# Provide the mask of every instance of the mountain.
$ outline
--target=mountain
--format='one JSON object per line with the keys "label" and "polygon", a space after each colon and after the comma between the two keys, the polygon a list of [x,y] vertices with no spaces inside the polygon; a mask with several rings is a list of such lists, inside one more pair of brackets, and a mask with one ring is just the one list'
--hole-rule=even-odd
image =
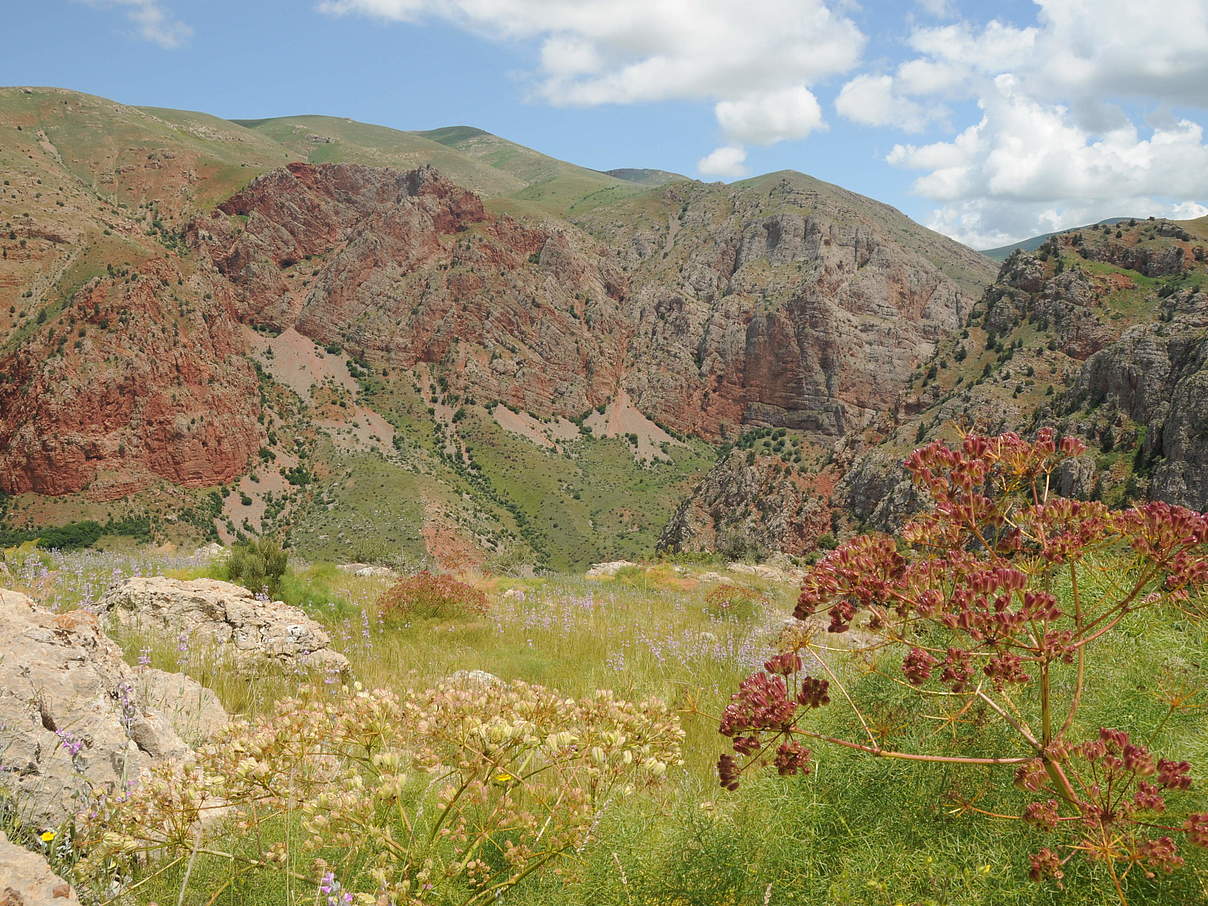
{"label": "mountain", "polygon": [[[276,531],[307,556],[471,562],[513,557],[562,567],[649,551],[723,448],[753,430],[783,430],[808,462],[823,463],[830,448],[873,433],[923,363],[966,323],[993,271],[986,259],[870,199],[794,172],[774,173],[728,186],[680,180],[655,185],[577,167],[468,126],[406,133],[328,116],[226,121],[198,113],[131,107],[61,89],[1,89],[0,162],[6,182],[0,260],[0,482],[9,526],[30,531],[75,520],[147,515],[163,539]],[[801,484],[821,499],[840,473]]]}
{"label": "mountain", "polygon": [[[1003,262],[1013,253],[1017,251],[1034,251],[1041,247],[1045,242],[1062,231],[1057,231],[1034,236],[1016,243],[990,249],[981,250],[982,254],[996,261]],[[1075,229],[1087,229],[1104,225],[1114,225],[1126,222],[1131,219],[1118,217],[1104,220],[1098,223]],[[1133,225],[1135,225],[1135,218],[1131,218]]]}
{"label": "mountain", "polygon": [[631,168],[619,168],[606,171],[607,175],[620,179],[648,186],[661,186],[672,182],[688,180],[689,178],[673,172],[655,169]]}

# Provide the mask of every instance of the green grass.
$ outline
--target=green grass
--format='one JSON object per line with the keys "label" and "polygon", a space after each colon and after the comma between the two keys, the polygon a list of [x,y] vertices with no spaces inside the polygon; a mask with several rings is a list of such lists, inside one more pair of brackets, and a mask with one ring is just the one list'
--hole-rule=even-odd
{"label": "green grass", "polygon": [[[710,585],[695,580],[705,567],[664,563],[604,581],[562,575],[526,580],[474,579],[493,599],[487,617],[382,627],[374,619],[373,602],[389,580],[357,577],[321,566],[298,571],[311,585],[324,581],[352,610],[324,615],[336,645],[351,657],[354,675],[369,687],[420,688],[456,670],[483,669],[506,679],[533,680],[573,696],[606,686],[627,697],[661,696],[683,711],[686,762],[661,794],[629,797],[608,811],[582,855],[518,888],[500,901],[508,906],[772,906],[1101,906],[1112,901],[1101,868],[1084,860],[1069,865],[1063,889],[1026,880],[1027,854],[1045,844],[1044,836],[1011,822],[957,813],[952,794],[974,799],[982,809],[1017,814],[1026,799],[1011,786],[1008,769],[923,765],[872,758],[818,745],[813,773],[803,778],[752,777],[736,794],[722,791],[713,779],[713,761],[726,748],[711,717],[720,711],[737,682],[766,652],[796,593],[790,585],[768,585],[769,609],[746,623],[711,620],[703,604]],[[1208,630],[1178,615],[1144,612],[1107,637],[1092,659],[1077,737],[1094,736],[1099,726],[1119,727],[1147,740],[1158,756],[1186,758],[1197,768],[1194,806],[1208,808],[1208,798],[1198,787],[1208,755],[1208,717],[1200,707],[1177,713],[1150,739],[1167,712],[1162,693],[1177,684],[1201,685]],[[894,746],[915,751],[936,746],[936,724],[912,694],[874,674],[852,674],[847,682]],[[229,708],[255,713],[292,687],[288,677],[237,678],[216,659],[183,662],[171,645],[153,649],[153,664],[169,669],[182,667],[217,688]],[[1183,906],[1203,902],[1208,891],[1208,858],[1186,846],[1187,867],[1171,876],[1129,878],[1127,889],[1132,906]],[[255,874],[237,881],[216,899],[217,906],[286,906],[313,902],[314,889]],[[201,903],[232,875],[224,860],[203,858],[194,867],[183,901]],[[77,553],[56,561],[51,575],[75,582],[112,578],[113,561]],[[141,888],[131,903],[176,902],[184,877],[179,865]],[[859,729],[841,704],[816,711],[816,729],[839,734]],[[229,841],[248,855],[293,832],[286,821],[254,841],[236,836]],[[1011,751],[1013,739],[989,723],[983,730],[993,748]],[[137,656],[137,640],[125,640],[128,658]],[[523,601],[502,594],[508,588],[524,591]],[[140,573],[154,568],[153,562],[137,562]],[[1058,696],[1071,677],[1058,677]]]}

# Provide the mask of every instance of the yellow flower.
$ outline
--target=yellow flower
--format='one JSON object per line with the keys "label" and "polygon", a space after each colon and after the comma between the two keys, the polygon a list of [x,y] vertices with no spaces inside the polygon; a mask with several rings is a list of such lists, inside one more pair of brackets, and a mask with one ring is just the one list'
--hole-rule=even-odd
{"label": "yellow flower", "polygon": [[54,831],[47,830],[40,834],[40,838],[42,842],[46,843],[50,843],[55,839],[57,835]]}
{"label": "yellow flower", "polygon": [[517,783],[518,779],[513,774],[506,772],[500,772],[494,776],[492,782],[498,786],[506,786],[512,784]]}

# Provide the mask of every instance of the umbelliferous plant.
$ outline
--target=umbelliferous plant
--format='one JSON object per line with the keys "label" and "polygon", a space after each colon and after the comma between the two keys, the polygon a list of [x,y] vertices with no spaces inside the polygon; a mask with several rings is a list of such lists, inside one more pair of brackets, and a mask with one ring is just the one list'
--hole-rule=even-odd
{"label": "umbelliferous plant", "polygon": [[[370,904],[477,904],[489,902],[548,863],[586,845],[603,811],[620,796],[661,783],[669,766],[679,763],[682,733],[677,719],[661,701],[630,703],[603,691],[576,701],[534,684],[455,683],[403,694],[352,688],[335,695],[309,694],[279,702],[265,718],[233,723],[191,761],[161,764],[129,795],[99,802],[86,830],[89,871],[98,878],[125,877],[148,855],[162,864],[204,858],[229,864],[226,878],[211,870],[216,896],[233,880],[250,873],[277,872],[328,896],[327,902]],[[240,841],[257,840],[251,852]]]}
{"label": "umbelliferous plant", "polygon": [[[783,775],[810,771],[811,747],[823,743],[865,755],[997,770],[1020,792],[1019,811],[1006,815],[1047,834],[1050,840],[1030,856],[1030,877],[1060,882],[1069,859],[1082,856],[1101,864],[1122,904],[1126,902],[1124,880],[1131,871],[1170,872],[1183,865],[1182,846],[1208,847],[1208,814],[1180,812],[1178,799],[1191,784],[1191,766],[1113,727],[1085,727],[1080,719],[1090,659],[1132,621],[1174,611],[1200,617],[1208,574],[1208,516],[1158,502],[1114,512],[1099,503],[1062,498],[1052,493],[1052,476],[1062,459],[1082,453],[1082,443],[1044,428],[1031,443],[1014,434],[966,437],[955,449],[937,442],[916,450],[904,464],[933,505],[894,537],[878,533],[858,536],[827,555],[806,576],[794,615],[800,622],[780,651],[741,684],[721,718],[720,732],[731,739],[734,753],[720,756],[721,785],[734,790],[743,771],[769,762]],[[902,750],[887,745],[855,683],[862,671],[874,673],[923,699],[945,729],[933,751]],[[835,701],[852,710],[856,732],[847,738],[818,730],[810,716]],[[1185,706],[1191,691],[1170,696],[1170,714]],[[823,623],[834,642],[819,641]],[[971,801],[959,811],[983,812]]]}

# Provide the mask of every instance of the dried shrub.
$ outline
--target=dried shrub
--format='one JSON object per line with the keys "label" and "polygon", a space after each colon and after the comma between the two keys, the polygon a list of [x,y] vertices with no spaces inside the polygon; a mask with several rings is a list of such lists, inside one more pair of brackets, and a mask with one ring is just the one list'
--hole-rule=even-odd
{"label": "dried shrub", "polygon": [[710,590],[705,597],[705,612],[711,619],[745,622],[752,620],[768,606],[768,600],[762,592],[752,587],[734,584],[722,584]]}
{"label": "dried shrub", "polygon": [[[1150,877],[1182,866],[1181,846],[1208,847],[1208,814],[1180,811],[1180,796],[1191,784],[1191,765],[1175,756],[1161,757],[1129,732],[1079,721],[1090,659],[1102,653],[1110,633],[1137,631],[1165,610],[1178,618],[1202,618],[1208,573],[1208,516],[1158,502],[1113,512],[1098,502],[1075,501],[1050,494],[1052,473],[1063,459],[1083,453],[1083,444],[1044,428],[1031,443],[1011,433],[993,437],[969,435],[954,449],[937,442],[916,450],[904,464],[935,504],[894,538],[876,533],[854,538],[823,558],[806,576],[794,616],[803,622],[791,645],[742,682],[722,716],[719,732],[731,739],[734,754],[722,755],[717,766],[723,787],[735,789],[744,770],[770,762],[782,775],[809,772],[812,745],[833,745],[855,752],[991,772],[1003,781],[1000,795],[1022,799],[1013,815],[987,811],[960,799],[954,811],[1013,820],[1047,836],[1049,843],[1032,854],[1028,871],[1032,879],[1060,882],[1069,860],[1083,856],[1102,868],[1120,902],[1126,903],[1125,880],[1132,871]],[[904,751],[886,743],[856,677],[871,673],[926,705],[926,715],[942,721],[928,751]],[[851,708],[862,735],[844,738],[810,727],[810,715],[833,700]],[[818,616],[829,620],[829,633],[848,635],[856,670],[844,670],[834,642],[814,643],[811,623]],[[1201,692],[1202,686],[1162,697],[1169,710],[1150,736]]]}
{"label": "dried shrub", "polygon": [[382,594],[377,603],[378,612],[386,621],[399,621],[415,619],[452,619],[485,614],[489,608],[488,599],[483,592],[450,576],[422,571],[414,575],[402,578]]}
{"label": "dried shrub", "polygon": [[[162,763],[130,795],[99,800],[85,829],[89,854],[83,869],[94,878],[127,877],[149,854],[164,859],[190,859],[194,853],[229,862],[234,873],[277,872],[311,884],[340,903],[463,904],[489,903],[550,861],[579,850],[589,841],[604,809],[620,798],[661,783],[669,766],[680,764],[683,733],[674,714],[661,702],[627,703],[606,690],[576,701],[539,686],[517,683],[473,687],[446,685],[402,695],[354,688],[330,698],[316,692],[279,702],[265,718],[233,723],[190,762]],[[300,820],[301,834],[272,835],[281,818]],[[263,851],[243,856],[238,843],[261,839]],[[214,880],[217,896],[228,882]],[[217,811],[220,821],[202,819]]]}

